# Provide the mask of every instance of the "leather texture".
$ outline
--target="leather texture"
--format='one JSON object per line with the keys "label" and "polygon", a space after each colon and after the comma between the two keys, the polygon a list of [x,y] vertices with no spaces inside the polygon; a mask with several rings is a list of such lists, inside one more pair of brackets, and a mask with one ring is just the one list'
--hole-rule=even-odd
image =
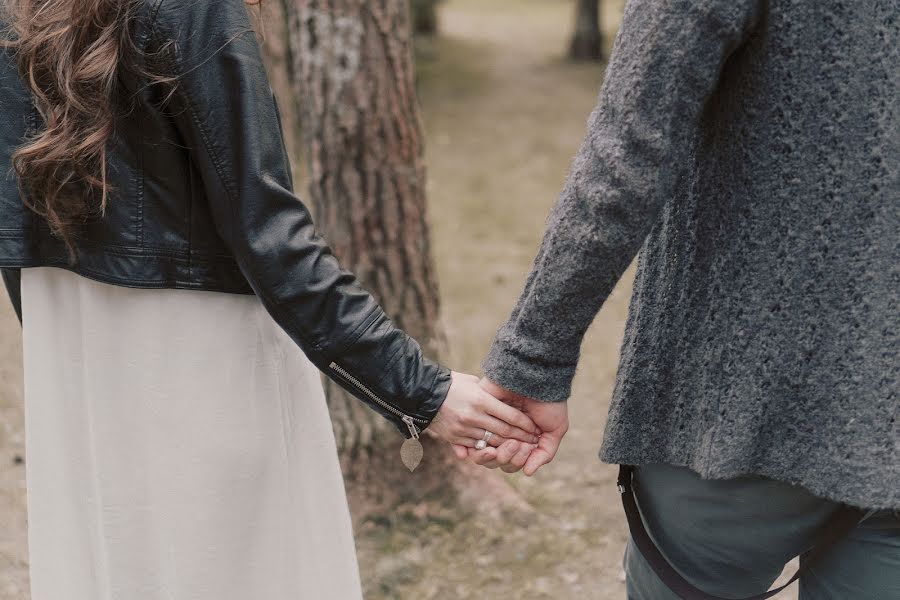
{"label": "leather texture", "polygon": [[[105,215],[86,224],[78,239],[78,261],[71,265],[63,243],[51,235],[45,223],[23,206],[14,176],[8,168],[0,180],[0,267],[11,269],[41,266],[65,267],[83,276],[117,285],[145,288],[181,288],[257,295],[273,317],[319,368],[410,436],[403,414],[414,419],[419,430],[424,429],[438,411],[450,387],[450,371],[424,357],[418,344],[394,325],[371,295],[359,286],[354,276],[341,268],[324,240],[316,233],[310,213],[294,193],[277,106],[267,78],[258,42],[243,0],[147,0],[134,24],[133,37],[152,72],[176,77],[174,87],[151,84],[132,74],[122,75],[123,107],[108,157],[112,191]],[[20,77],[14,57],[7,50],[0,61],[0,159],[11,166],[11,154],[40,120]],[[3,278],[14,286],[14,272]]]}

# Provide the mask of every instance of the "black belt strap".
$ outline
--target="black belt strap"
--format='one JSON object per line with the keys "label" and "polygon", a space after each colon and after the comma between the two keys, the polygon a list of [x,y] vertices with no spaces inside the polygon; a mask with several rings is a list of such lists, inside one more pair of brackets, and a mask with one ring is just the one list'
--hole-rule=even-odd
{"label": "black belt strap", "polygon": [[[632,485],[634,466],[620,465],[618,484],[631,536],[636,546],[658,577],[669,589],[683,600],[727,600],[704,592],[686,581],[671,565],[661,553],[648,534],[640,514]],[[823,525],[814,546],[802,556],[801,566],[788,583],[775,589],[741,600],[765,600],[774,596],[782,591],[795,581],[830,548],[856,527],[865,515],[865,511],[844,505]]]}

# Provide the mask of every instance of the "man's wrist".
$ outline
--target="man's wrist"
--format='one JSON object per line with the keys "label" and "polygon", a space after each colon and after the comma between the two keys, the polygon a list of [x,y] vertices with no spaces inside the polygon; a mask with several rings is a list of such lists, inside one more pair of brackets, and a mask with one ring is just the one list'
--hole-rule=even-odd
{"label": "man's wrist", "polygon": [[563,402],[569,398],[571,391],[571,383],[576,371],[576,364],[555,364],[523,355],[506,346],[496,339],[483,363],[483,370],[488,380],[496,385],[525,398],[545,402]]}

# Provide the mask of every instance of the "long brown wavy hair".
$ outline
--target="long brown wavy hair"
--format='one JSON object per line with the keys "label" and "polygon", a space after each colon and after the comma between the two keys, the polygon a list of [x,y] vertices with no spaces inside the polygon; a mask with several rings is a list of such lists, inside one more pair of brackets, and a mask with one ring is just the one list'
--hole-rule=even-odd
{"label": "long brown wavy hair", "polygon": [[[143,0],[6,0],[4,19],[12,36],[2,44],[14,50],[23,81],[31,92],[43,122],[13,154],[13,165],[26,206],[45,219],[53,233],[65,242],[72,262],[76,260],[75,236],[79,227],[93,218],[104,215],[110,190],[106,157],[110,141],[114,134],[118,111],[126,107],[121,97],[121,74],[128,69],[150,78],[151,83],[174,82],[174,78],[157,76],[147,70],[132,39],[132,23]],[[258,5],[260,0],[252,0],[247,4]]]}

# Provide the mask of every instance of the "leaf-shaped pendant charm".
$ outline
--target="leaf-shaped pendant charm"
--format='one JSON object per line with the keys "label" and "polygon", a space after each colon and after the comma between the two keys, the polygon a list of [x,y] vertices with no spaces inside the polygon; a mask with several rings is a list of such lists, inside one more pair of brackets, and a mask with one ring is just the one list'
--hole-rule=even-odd
{"label": "leaf-shaped pendant charm", "polygon": [[420,463],[423,457],[423,446],[417,438],[409,438],[404,441],[401,447],[400,454],[402,462],[411,472],[415,470]]}

